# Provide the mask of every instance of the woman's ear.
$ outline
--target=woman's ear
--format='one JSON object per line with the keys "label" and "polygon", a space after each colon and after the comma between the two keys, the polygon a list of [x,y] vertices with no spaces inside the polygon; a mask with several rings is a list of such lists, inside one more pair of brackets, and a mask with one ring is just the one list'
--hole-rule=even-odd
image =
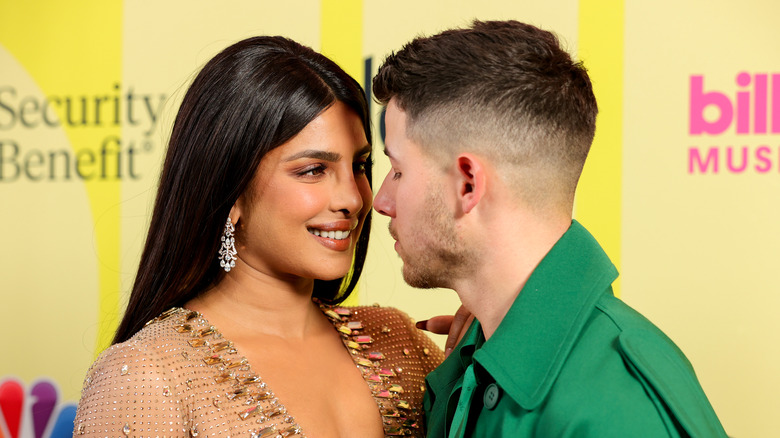
{"label": "woman's ear", "polygon": [[229,213],[229,217],[232,223],[235,225],[238,223],[241,213],[241,209],[240,205],[241,199],[239,198],[236,202],[231,208],[230,212]]}
{"label": "woman's ear", "polygon": [[458,201],[464,214],[467,214],[475,208],[485,194],[486,188],[486,169],[482,162],[477,156],[467,153],[462,153],[456,157],[456,177],[458,180]]}

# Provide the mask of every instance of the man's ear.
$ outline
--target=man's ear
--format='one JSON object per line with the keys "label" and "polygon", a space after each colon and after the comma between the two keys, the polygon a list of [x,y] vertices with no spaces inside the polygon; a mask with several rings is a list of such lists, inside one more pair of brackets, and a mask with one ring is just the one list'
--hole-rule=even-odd
{"label": "man's ear", "polygon": [[477,156],[467,153],[461,153],[456,159],[456,176],[458,180],[458,201],[464,214],[469,213],[481,200],[485,194],[486,190],[486,183],[487,179],[485,166]]}

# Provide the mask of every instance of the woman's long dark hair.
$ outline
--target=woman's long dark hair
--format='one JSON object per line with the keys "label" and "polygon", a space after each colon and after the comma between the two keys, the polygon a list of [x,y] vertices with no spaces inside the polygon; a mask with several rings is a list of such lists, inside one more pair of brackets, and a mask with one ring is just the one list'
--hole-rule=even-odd
{"label": "woman's long dark hair", "polygon": [[[231,208],[247,187],[265,154],[291,139],[324,110],[337,101],[343,102],[361,118],[367,140],[371,141],[369,114],[365,95],[360,85],[332,61],[309,48],[282,37],[254,37],[239,42],[225,49],[206,64],[187,91],[174,123],[147,238],[128,305],[113,342],[126,341],[147,322],[172,306],[180,306],[219,281],[224,274],[217,260],[220,237]],[[353,290],[361,273],[367,249],[371,218],[369,210],[356,247],[353,266],[345,278],[329,281],[315,281],[314,296],[325,302],[336,303],[343,301]],[[371,183],[371,169],[368,165],[367,176]]]}

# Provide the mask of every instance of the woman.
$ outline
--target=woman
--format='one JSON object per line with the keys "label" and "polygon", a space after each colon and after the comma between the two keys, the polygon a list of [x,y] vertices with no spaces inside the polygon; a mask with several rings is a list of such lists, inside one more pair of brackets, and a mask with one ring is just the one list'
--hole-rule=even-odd
{"label": "woman", "polygon": [[369,233],[371,201],[371,134],[366,100],[360,86],[329,59],[283,37],[257,37],[242,41],[222,51],[203,68],[185,95],[173,128],[147,240],[128,306],[111,348],[102,353],[87,375],[75,423],[75,435],[112,436],[265,436],[370,437],[424,434],[419,418],[424,376],[442,360],[441,352],[416,330],[407,316],[393,309],[336,307],[355,287],[364,262]]}

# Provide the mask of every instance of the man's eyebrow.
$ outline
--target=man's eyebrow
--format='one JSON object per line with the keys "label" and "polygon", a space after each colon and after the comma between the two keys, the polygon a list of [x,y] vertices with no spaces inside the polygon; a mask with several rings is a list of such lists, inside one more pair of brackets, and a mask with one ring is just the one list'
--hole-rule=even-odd
{"label": "man's eyebrow", "polygon": [[383,151],[384,155],[385,155],[389,158],[393,158],[394,160],[394,157],[387,148],[388,147],[384,146]]}
{"label": "man's eyebrow", "polygon": [[285,158],[284,161],[288,162],[291,161],[302,158],[311,158],[318,159],[330,162],[337,162],[342,158],[341,154],[335,152],[331,152],[320,150],[309,149],[294,154]]}

